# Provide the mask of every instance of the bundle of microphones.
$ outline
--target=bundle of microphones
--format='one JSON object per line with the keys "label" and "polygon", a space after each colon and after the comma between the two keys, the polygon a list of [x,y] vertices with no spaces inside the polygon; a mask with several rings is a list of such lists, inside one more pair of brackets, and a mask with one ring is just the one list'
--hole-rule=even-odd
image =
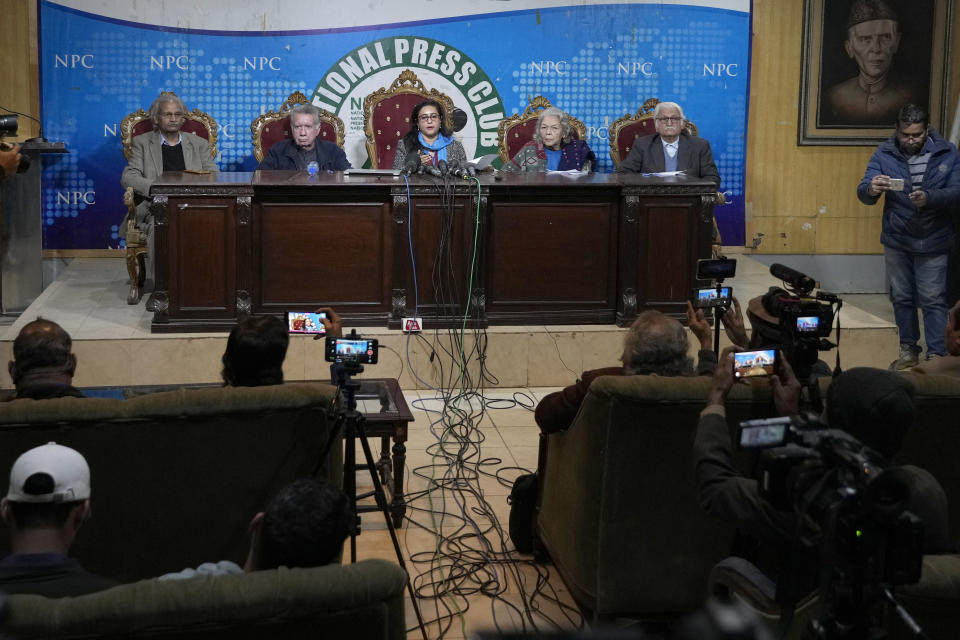
{"label": "bundle of microphones", "polygon": [[448,162],[440,159],[436,166],[422,164],[419,152],[413,151],[407,155],[404,163],[403,174],[409,176],[409,175],[426,173],[439,177],[453,176],[463,178],[474,177],[476,174],[475,166],[468,164],[464,167],[459,161],[455,160]]}

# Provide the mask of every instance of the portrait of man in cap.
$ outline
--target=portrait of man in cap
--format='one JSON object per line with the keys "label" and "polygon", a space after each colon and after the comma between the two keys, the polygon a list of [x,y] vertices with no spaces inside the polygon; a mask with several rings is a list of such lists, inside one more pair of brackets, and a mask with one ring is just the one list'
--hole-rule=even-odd
{"label": "portrait of man in cap", "polygon": [[[895,0],[853,0],[849,3],[827,2],[824,6],[824,27],[822,75],[819,116],[819,126],[868,127],[887,127],[893,125],[898,110],[903,104],[914,102],[926,104],[928,100],[930,70],[929,45],[908,34],[923,33],[924,23],[929,31],[933,5],[930,0],[906,3]],[[853,71],[855,75],[842,79]]]}

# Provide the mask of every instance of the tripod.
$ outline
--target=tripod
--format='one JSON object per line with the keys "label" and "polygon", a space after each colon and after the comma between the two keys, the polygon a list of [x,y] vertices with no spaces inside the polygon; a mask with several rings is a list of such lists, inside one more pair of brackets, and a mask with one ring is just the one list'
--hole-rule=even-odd
{"label": "tripod", "polygon": [[[346,406],[337,420],[342,425],[345,450],[344,465],[344,491],[348,497],[354,518],[354,525],[350,531],[350,563],[356,563],[356,538],[360,533],[360,513],[378,510],[383,514],[392,542],[398,563],[407,573],[407,588],[423,639],[427,640],[425,628],[414,590],[405,564],[384,492],[373,458],[364,427],[365,418],[356,408],[356,392],[360,386],[359,382],[353,381],[350,377],[363,371],[363,367],[355,358],[331,365],[331,379],[342,391]],[[373,491],[358,495],[356,483],[356,472],[359,468],[369,470],[374,486]],[[356,459],[356,442],[359,438],[367,464],[358,465]],[[358,506],[357,501],[375,495],[376,506]]]}

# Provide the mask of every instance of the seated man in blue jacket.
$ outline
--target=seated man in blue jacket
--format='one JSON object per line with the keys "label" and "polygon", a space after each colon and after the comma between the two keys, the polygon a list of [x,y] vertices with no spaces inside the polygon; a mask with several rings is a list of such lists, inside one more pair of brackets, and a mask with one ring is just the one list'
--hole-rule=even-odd
{"label": "seated man in blue jacket", "polygon": [[341,171],[351,168],[344,151],[334,143],[318,139],[321,127],[321,116],[319,108],[309,104],[298,104],[291,109],[290,118],[292,137],[276,143],[271,147],[257,169],[264,170],[294,170],[309,171],[311,163],[316,163],[316,171]]}
{"label": "seated man in blue jacket", "polygon": [[927,359],[946,356],[945,335],[947,312],[946,294],[948,255],[954,241],[951,212],[960,199],[960,157],[955,146],[930,127],[928,110],[918,105],[906,104],[898,112],[896,132],[876,149],[856,190],[860,201],[872,206],[885,194],[881,237],[900,344],[899,358],[890,365],[892,370],[906,370],[920,363],[918,307],[923,311]]}

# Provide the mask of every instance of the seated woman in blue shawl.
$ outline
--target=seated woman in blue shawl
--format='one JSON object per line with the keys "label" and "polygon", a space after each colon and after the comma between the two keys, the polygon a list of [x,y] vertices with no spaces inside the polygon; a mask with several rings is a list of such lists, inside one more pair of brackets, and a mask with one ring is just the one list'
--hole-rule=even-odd
{"label": "seated woman in blue shawl", "polygon": [[528,171],[535,172],[577,170],[590,171],[595,161],[595,155],[584,141],[574,138],[573,131],[568,114],[555,107],[548,107],[540,113],[532,140],[524,145],[514,156],[511,162],[503,166],[503,171]]}
{"label": "seated woman in blue shawl", "polygon": [[454,139],[450,128],[440,103],[435,100],[427,100],[415,106],[410,119],[411,125],[410,131],[398,142],[393,163],[393,169],[403,169],[409,153],[416,151],[420,154],[421,164],[437,166],[441,159],[449,163],[456,161],[462,166],[466,166],[467,158],[461,143]]}

